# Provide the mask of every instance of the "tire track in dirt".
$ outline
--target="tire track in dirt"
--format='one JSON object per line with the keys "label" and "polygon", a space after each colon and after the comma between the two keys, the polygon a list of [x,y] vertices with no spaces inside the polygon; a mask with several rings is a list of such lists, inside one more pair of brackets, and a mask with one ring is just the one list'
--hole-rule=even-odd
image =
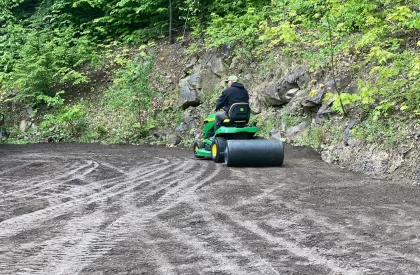
{"label": "tire track in dirt", "polygon": [[[210,232],[202,232],[201,228],[198,232],[193,232],[185,237],[185,243],[194,246],[198,243],[200,244],[205,243],[206,245],[204,249],[210,255],[217,255],[219,248],[216,244],[224,243],[223,247],[230,246],[234,251],[225,253],[222,257],[229,259],[231,266],[238,265],[234,261],[232,265],[231,259],[236,259],[236,261],[241,263],[241,268],[234,268],[231,270],[226,270],[222,268],[213,270],[207,266],[207,271],[212,272],[236,271],[242,273],[242,268],[246,267],[248,271],[243,274],[249,274],[257,272],[260,274],[281,274],[285,271],[278,271],[270,264],[270,260],[263,258],[247,246],[246,242],[240,240],[240,237],[234,235],[235,228],[228,224],[218,221],[215,217],[219,215],[219,213],[206,210],[213,207],[209,205],[205,207],[194,197],[192,201],[187,205],[195,210],[193,212],[201,216],[206,223],[202,226],[208,230],[211,229]],[[258,200],[263,198],[274,190],[282,187],[280,186],[276,186],[270,190],[266,190],[252,200]],[[232,169],[232,173],[236,172],[235,179],[239,176],[244,179],[248,179],[253,178],[242,171]],[[196,240],[198,237],[198,241],[188,242],[189,239]],[[195,218],[188,216],[186,219],[190,220]],[[217,267],[226,266],[223,264],[218,264]],[[267,243],[267,237],[262,241]],[[177,230],[177,235],[181,234],[179,230]],[[219,183],[215,182],[216,186]],[[352,274],[350,273],[342,273],[345,274]],[[212,235],[211,239],[208,238]],[[301,256],[302,252],[298,255]]]}
{"label": "tire track in dirt", "polygon": [[312,265],[316,265],[326,267],[331,272],[335,274],[351,275],[360,274],[364,274],[368,270],[363,270],[356,268],[348,268],[342,267],[344,264],[334,260],[329,259],[318,252],[317,249],[312,249],[300,246],[293,242],[288,240],[285,238],[271,234],[266,231],[257,224],[249,220],[244,216],[219,208],[217,212],[230,220],[232,224],[234,224],[233,228],[243,228],[243,230],[251,232],[269,244],[284,248],[292,254],[305,259]]}
{"label": "tire track in dirt", "polygon": [[9,173],[24,169],[24,168],[33,164],[33,162],[31,161],[26,162],[28,163],[24,163],[19,165],[13,166],[9,164],[9,165],[13,167],[11,167],[6,169],[5,170],[3,166],[3,171],[0,171],[0,175],[4,175]]}
{"label": "tire track in dirt", "polygon": [[[191,160],[181,149],[175,151],[174,157],[168,157],[168,148],[141,148],[125,146],[103,150],[95,147],[88,153],[65,154],[69,163],[80,167],[87,160],[92,161],[92,165],[68,178],[45,184],[45,192],[27,191],[47,200],[51,204],[29,215],[9,219],[0,224],[0,274],[165,274],[405,274],[417,274],[420,261],[418,254],[419,207],[415,189],[391,188],[376,195],[384,186],[378,182],[364,182],[350,174],[313,160],[300,159],[299,155],[278,169],[230,168],[207,161]],[[36,178],[48,181],[46,169],[58,169],[61,163],[54,165],[46,161]],[[156,160],[156,166],[149,166],[143,162],[135,162],[146,158]],[[16,195],[16,201],[31,203],[36,202],[29,196],[23,198]],[[30,181],[22,180],[17,187],[27,188]],[[27,178],[35,171],[36,165],[22,175]],[[73,147],[69,146],[57,151],[66,152]],[[43,155],[45,159],[52,158],[50,153]],[[55,157],[60,163],[66,158]],[[9,192],[13,189],[5,186],[4,190]],[[108,169],[110,174],[101,175]],[[0,176],[5,182],[11,180]],[[9,204],[12,210],[17,205]],[[159,159],[154,156],[166,156]],[[30,221],[25,225],[28,216]],[[402,190],[403,194],[395,194]]]}
{"label": "tire track in dirt", "polygon": [[[96,211],[90,215],[80,215],[68,222],[70,223],[79,225],[79,232],[81,228],[85,232],[91,232],[100,227],[103,219],[97,218],[103,216],[103,211]],[[57,237],[62,245],[60,245],[56,241],[52,247],[47,244],[47,248],[42,250],[46,250],[44,254],[51,255],[62,255],[64,250],[66,250],[65,244],[73,239],[77,233],[74,228],[68,228],[67,226],[66,231],[68,234]],[[163,173],[154,178],[155,179],[150,178],[147,180],[153,180],[157,184],[166,180],[176,177],[172,170],[167,173]],[[89,237],[89,233],[83,235],[83,240],[82,245],[91,243]],[[129,232],[130,228],[125,224],[124,226],[117,228],[121,232]],[[189,161],[177,168],[178,169],[178,174],[184,170],[179,170],[181,168],[195,163]],[[116,236],[116,240],[121,241],[124,237],[126,235],[122,233],[118,233],[118,236]],[[42,257],[37,259],[31,259],[30,263],[31,262],[38,262],[42,263]],[[78,253],[72,249],[67,255],[77,255]],[[81,258],[83,259],[87,257],[91,259],[91,256],[85,256],[91,254],[88,253]],[[114,245],[115,240],[109,245],[111,249]],[[128,217],[128,222],[133,222],[132,218]],[[32,270],[37,270],[37,268],[33,266]],[[123,197],[124,202],[128,197]],[[25,263],[24,266],[28,266],[29,263]],[[137,181],[137,185],[142,182]],[[80,246],[75,250],[79,250]],[[104,250],[102,247],[100,251]],[[134,186],[130,188],[136,188]],[[112,235],[115,235],[112,231]],[[109,235],[108,233],[105,235]]]}
{"label": "tire track in dirt", "polygon": [[[124,204],[126,209],[130,211],[137,211],[139,206],[147,201],[151,198],[155,198],[160,196],[166,193],[170,189],[175,187],[181,183],[189,177],[191,172],[197,172],[193,169],[198,165],[193,162],[189,160],[183,160],[180,165],[179,162],[176,167],[176,171],[169,171],[164,173],[160,176],[155,178],[152,182],[141,189],[138,188],[139,185],[135,186],[136,192],[130,195],[125,197]],[[150,182],[149,180],[146,181]]]}
{"label": "tire track in dirt", "polygon": [[[36,185],[40,185],[34,193],[30,194],[24,193],[22,194],[18,193],[14,196],[10,196],[10,193],[4,195],[4,200],[2,196],[2,204],[4,207],[8,207],[19,204],[22,204],[22,199],[26,198],[25,203],[30,203],[37,200],[49,200],[50,206],[56,204],[62,203],[64,199],[70,197],[74,198],[87,196],[96,189],[114,182],[111,180],[118,180],[128,176],[125,171],[117,171],[118,173],[122,173],[122,175],[116,175],[115,178],[110,178],[103,180],[91,182],[90,187],[84,186],[79,188],[76,186],[70,186],[69,190],[63,190],[63,186],[76,179],[82,179],[89,174],[96,170],[101,165],[96,162],[91,162],[91,167],[85,165],[76,169],[72,169],[73,172],[68,173],[69,180],[64,176],[60,176],[43,182],[47,186],[43,186],[41,182]],[[140,165],[138,169],[142,168],[146,169],[154,163],[145,163],[145,166]],[[79,176],[75,170],[79,171],[83,171]],[[51,199],[55,199],[56,203],[52,202]],[[46,195],[41,192],[43,192],[48,191]],[[111,168],[110,164],[105,167]],[[58,181],[61,179],[66,179],[63,181]],[[53,183],[53,185],[49,185],[48,183]],[[7,201],[12,201],[11,203],[7,203]],[[19,200],[18,203],[14,201]],[[59,170],[58,173],[62,173]]]}
{"label": "tire track in dirt", "polygon": [[[4,194],[5,198],[14,195],[19,195],[19,197],[24,196],[29,196],[44,190],[48,188],[48,184],[57,182],[60,183],[60,181],[76,175],[81,171],[85,169],[89,170],[93,164],[94,167],[95,163],[91,161],[87,161],[82,165],[74,165],[73,167],[69,167],[66,171],[56,171],[57,174],[59,174],[58,176],[51,178],[51,175],[44,177],[48,179],[44,181],[36,177],[31,180],[31,182],[38,181],[30,186],[23,189],[17,190]],[[30,193],[31,190],[34,190],[34,192]],[[38,187],[41,186],[41,188]]]}
{"label": "tire track in dirt", "polygon": [[[302,208],[301,202],[296,203],[279,200],[279,194],[268,194],[266,198],[281,205],[282,217],[267,217],[267,221],[261,223],[261,227],[268,232],[281,232],[281,236],[300,246],[316,248],[317,252],[325,257],[332,254],[340,260],[341,265],[351,268],[356,268],[363,266],[362,270],[367,273],[380,270],[386,265],[398,267],[400,259],[404,259],[407,270],[415,270],[420,264],[420,258],[413,253],[404,253],[400,250],[407,251],[407,247],[414,247],[413,238],[420,229],[420,224],[414,218],[420,216],[419,209],[411,209],[410,213],[407,205],[394,208],[390,205],[376,205],[346,206],[339,208],[325,209],[321,212],[307,207]],[[373,213],[397,211],[396,224],[392,224],[392,219],[389,218],[382,220]],[[399,244],[387,247],[386,243],[388,239],[394,239],[393,235],[402,235]],[[404,220],[405,227],[395,233],[395,227]],[[366,182],[362,181],[354,185],[353,188],[366,186]],[[248,203],[244,201],[242,204],[236,206],[235,208],[247,208]],[[364,250],[372,251],[361,258]],[[377,230],[384,233],[375,237]],[[390,211],[377,210],[384,208]],[[327,185],[321,188],[331,188]],[[284,213],[289,213],[286,217]],[[369,214],[373,219],[369,218]]]}
{"label": "tire track in dirt", "polygon": [[[48,167],[53,170],[56,168],[56,163],[49,161],[29,160],[27,165],[22,166],[17,164],[18,169],[9,169],[2,174],[1,177],[3,183],[9,183],[11,184],[8,189],[3,192],[4,196],[5,195],[21,194],[19,192],[32,187],[33,184],[37,184],[39,181],[43,181],[51,179],[51,175],[36,174],[34,175],[27,175],[23,176],[21,171],[26,171],[22,168],[33,166],[42,166],[37,169],[43,169],[42,164],[50,164]],[[60,167],[59,171],[66,172],[74,169],[79,167],[79,163],[70,162],[72,163],[65,163]],[[5,185],[1,185],[1,188],[4,189]],[[10,191],[8,190],[13,189]]]}
{"label": "tire track in dirt", "polygon": [[[77,177],[68,181],[66,181],[61,184],[61,188],[65,187],[69,190],[62,190],[57,194],[47,196],[48,199],[53,198],[57,205],[63,202],[63,200],[75,200],[81,198],[85,198],[91,196],[92,193],[97,192],[102,189],[106,189],[108,191],[116,189],[118,190],[114,192],[124,192],[121,189],[127,185],[135,181],[137,176],[143,176],[142,174],[138,174],[138,171],[141,171],[145,169],[153,170],[154,168],[162,165],[169,162],[164,161],[161,163],[145,163],[145,166],[141,165],[137,166],[135,170],[110,177],[104,180],[99,180],[90,181],[92,180],[87,180],[83,177]],[[75,186],[70,183],[75,179],[79,182],[85,182],[85,184],[79,184]],[[117,193],[113,195],[118,195]],[[102,166],[102,163],[99,165]],[[109,164],[107,167],[109,168]]]}
{"label": "tire track in dirt", "polygon": [[[191,183],[195,183],[198,178],[202,177],[198,184],[193,184],[192,188],[206,181],[210,180],[218,174],[221,168],[219,168],[209,176],[203,176],[208,173],[207,168],[208,164],[202,162],[199,168],[192,178],[187,173],[186,178],[182,178],[175,180],[182,183],[172,188],[149,205],[127,213],[116,220],[105,229],[92,235],[90,239],[82,244],[74,246],[64,259],[59,260],[60,263],[66,263],[66,270],[58,270],[53,268],[45,271],[46,274],[76,274],[99,258],[105,254],[132,234],[133,230],[140,230],[162,211],[155,211],[165,205],[170,208],[187,199],[185,193],[192,194],[187,190],[191,190]],[[193,166],[197,163],[189,161]],[[59,263],[55,265],[61,266]],[[184,188],[188,188],[186,191]],[[77,263],[75,266],[73,263]]]}
{"label": "tire track in dirt", "polygon": [[[99,162],[95,160],[87,160],[84,165],[80,166],[73,165],[73,166],[63,171],[62,169],[57,171],[56,174],[60,174],[56,177],[51,178],[51,175],[43,176],[41,174],[40,178],[32,179],[38,182],[34,185],[29,187],[28,189],[32,189],[36,187],[35,193],[38,193],[47,189],[51,186],[47,184],[50,183],[65,184],[72,181],[76,179],[81,180],[89,174],[96,170],[100,166],[104,166],[108,168],[116,171],[124,176],[128,173],[121,169],[110,164],[106,163]],[[8,195],[12,195],[15,193],[21,197],[22,197],[21,191],[26,191],[25,189],[21,189],[16,191],[5,194]],[[154,163],[146,162],[143,164],[137,167],[146,167]],[[38,184],[39,185],[44,187],[42,189],[38,188]],[[78,173],[83,170],[86,169],[86,172]],[[29,193],[27,196],[34,195]],[[51,157],[58,158],[55,156],[49,156]],[[67,160],[63,157],[63,161]],[[45,180],[40,179],[45,177]]]}
{"label": "tire track in dirt", "polygon": [[[190,253],[196,256],[202,256],[201,261],[196,261],[189,265],[185,264],[183,270],[178,270],[177,274],[197,274],[198,270],[207,273],[222,273],[226,272],[230,274],[272,274],[276,275],[280,274],[269,264],[269,262],[247,248],[244,242],[240,241],[234,234],[235,231],[227,225],[216,220],[212,213],[205,209],[196,197],[192,197],[184,208],[191,208],[192,211],[184,210],[189,213],[179,221],[178,226],[174,226],[172,222],[168,221],[160,221],[158,228],[163,229],[174,237],[170,239],[179,239],[182,244],[188,246]],[[196,222],[199,226],[190,225]],[[174,213],[167,213],[174,216]],[[165,226],[160,225],[165,223]]]}
{"label": "tire track in dirt", "polygon": [[[213,213],[210,206],[205,207],[196,196],[188,204],[196,216],[205,223],[204,227],[198,227],[196,231],[189,229],[192,234],[187,234],[184,242],[195,247],[197,243],[201,244],[199,249],[206,251],[209,256],[218,255],[219,258],[222,258],[222,264],[215,265],[216,267],[207,266],[208,271],[215,272],[229,272],[245,274],[253,274],[257,272],[260,274],[272,274],[277,275],[282,273],[277,272],[274,267],[270,264],[269,260],[264,258],[250,250],[245,242],[241,241],[239,237],[234,235],[236,230],[231,228],[228,224],[222,222],[216,219],[218,213]],[[225,269],[226,262],[229,262],[231,268]],[[186,220],[196,220],[192,217],[188,216]],[[187,240],[195,240],[191,243]],[[220,248],[220,244],[222,244],[223,249]],[[223,252],[220,256],[219,250]],[[177,230],[177,235],[181,233]],[[205,246],[201,245],[205,242]]]}
{"label": "tire track in dirt", "polygon": [[[194,261],[193,264],[185,264],[182,266],[167,266],[162,270],[160,274],[198,274],[203,272],[206,273],[220,273],[225,272],[229,274],[249,274],[247,268],[235,260],[236,252],[227,252],[228,249],[215,249],[214,245],[209,243],[209,235],[205,238],[191,234],[189,234],[184,230],[176,228],[161,221],[154,222],[154,227],[167,232],[171,237],[171,243],[176,242],[188,247],[189,254],[183,255],[177,255],[177,257],[186,258],[192,255],[201,260],[197,261]],[[168,253],[162,247],[159,252],[163,254],[169,259],[174,257],[176,255],[167,255]],[[274,272],[270,273],[260,273],[263,274],[279,274]],[[157,265],[160,266],[161,262],[157,261]],[[227,240],[221,240],[224,244]],[[157,243],[156,246],[160,246]]]}
{"label": "tire track in dirt", "polygon": [[[246,239],[241,241],[242,236],[239,234],[233,234],[238,228],[242,228],[242,235],[253,234],[253,239],[259,238],[263,246],[272,247],[278,247],[297,257],[304,258],[312,265],[323,266],[335,274],[363,274],[363,271],[356,268],[347,268],[344,263],[332,260],[324,256],[322,252],[320,253],[316,250],[303,247],[294,241],[275,235],[265,230],[261,225],[265,222],[254,222],[232,210],[238,208],[246,209],[250,201],[243,199],[238,201],[233,205],[227,209],[213,201],[211,205],[204,205],[198,201],[189,205],[194,208],[196,212],[201,211],[196,207],[200,206],[202,215],[208,220],[213,220],[207,227],[212,227],[215,234],[220,234],[220,240],[227,240],[232,247],[241,251],[246,251],[247,259],[251,266],[265,266],[266,269],[260,269],[261,274],[282,274],[285,272],[290,272],[290,269],[282,270],[279,266],[279,262],[276,262],[276,266],[271,265],[275,263],[270,263],[270,259],[261,258],[261,254],[253,253],[252,248],[246,244]],[[246,181],[248,185],[257,184],[263,184],[264,175],[261,179],[261,172],[258,180],[255,180],[256,175],[252,176],[253,173],[247,169],[238,170],[232,167],[233,178],[240,178],[241,181]],[[280,183],[269,188],[264,188],[262,193],[252,197],[252,201],[255,203],[270,196],[271,193],[284,187],[286,183]],[[224,222],[222,223],[214,217],[218,217]],[[278,196],[276,203],[284,203],[278,200]],[[209,213],[204,209],[212,209]],[[226,222],[227,218],[231,222]]]}
{"label": "tire track in dirt", "polygon": [[[390,246],[386,246],[388,234],[385,229],[383,233],[383,238],[374,240],[370,234],[358,234],[359,230],[367,232],[368,228],[376,226],[386,227],[397,226],[388,223],[388,221],[370,220],[358,227],[348,226],[335,222],[330,218],[321,216],[312,210],[308,209],[301,213],[301,218],[311,220],[319,233],[340,232],[340,236],[336,238],[334,247],[341,247],[346,249],[331,249],[327,251],[318,248],[318,251],[329,254],[333,251],[335,255],[342,255],[343,258],[347,254],[354,255],[360,252],[360,243],[366,244],[372,252],[370,258],[363,260],[365,267],[369,267],[373,269],[377,268],[377,263],[387,260],[385,264],[392,262],[398,263],[398,259],[405,259],[406,265],[410,265],[414,268],[420,266],[420,257],[413,254],[402,253],[396,250],[406,246],[415,246],[412,239],[402,239],[398,245]],[[370,211],[374,211],[379,208],[385,208],[390,211],[394,210],[398,211],[401,215],[406,215],[406,210],[402,210],[400,207],[382,206],[372,206]],[[357,219],[358,221],[366,219],[366,208],[358,210],[353,208],[351,211],[352,213],[360,211],[363,216],[351,217],[348,219]],[[419,223],[415,222],[410,225],[410,231],[413,237],[419,231],[420,227]],[[308,236],[308,233],[302,232],[294,232],[295,238],[301,240]],[[293,205],[285,204],[289,209],[297,209]],[[420,211],[415,210],[413,216],[420,216]],[[379,249],[385,246],[389,248],[385,250]],[[275,225],[267,224],[275,228]],[[358,260],[359,266],[362,262]],[[407,222],[406,226],[411,223]]]}
{"label": "tire track in dirt", "polygon": [[[270,194],[279,188],[264,188],[265,192],[252,198],[252,205],[249,201],[243,200],[233,206],[233,210],[253,207],[259,200],[263,199],[279,205],[278,213],[280,213],[280,217],[275,216],[276,210],[272,209],[271,215],[261,216],[261,220],[254,223],[253,232],[265,236],[271,243],[273,239],[286,240],[287,248],[292,254],[297,251],[300,256],[316,251],[315,258],[309,258],[311,265],[324,265],[329,268],[333,267],[332,272],[340,272],[335,269],[336,265],[348,272],[338,274],[368,274],[372,272],[384,272],[384,270],[391,270],[400,265],[403,258],[406,271],[415,272],[416,266],[420,266],[419,257],[412,253],[405,253],[401,251],[410,251],[410,247],[414,249],[413,238],[417,233],[420,225],[414,217],[418,217],[420,213],[419,209],[407,214],[407,207],[403,207],[404,209],[378,205],[354,207],[347,212],[345,208],[325,210],[321,212],[302,207],[302,198],[296,203],[281,200],[282,194]],[[383,207],[398,213],[395,220],[401,222],[406,217],[404,232],[395,233],[395,224],[393,227],[389,222],[393,219],[379,220],[375,213],[385,213],[390,211],[376,210]],[[401,235],[402,243],[391,246],[386,244],[387,239],[396,239],[391,235]],[[339,224],[346,212],[353,213],[348,216],[349,224]],[[384,236],[380,235],[373,238],[376,234],[372,230],[384,232]],[[366,185],[363,181],[354,185],[361,186]],[[244,216],[240,216],[236,221],[243,220]],[[369,213],[375,219],[367,218]],[[280,185],[288,190],[287,185]],[[360,216],[353,215],[360,211]],[[364,249],[370,253],[363,253]]]}
{"label": "tire track in dirt", "polygon": [[157,243],[153,240],[151,235],[144,232],[140,232],[138,231],[143,240],[143,242],[146,246],[146,251],[150,252],[145,255],[150,255],[148,260],[145,261],[147,262],[151,261],[156,263],[157,269],[160,274],[171,275],[175,275],[177,274],[173,272],[174,268],[174,265],[168,261],[168,258],[166,257],[159,251]]}
{"label": "tire track in dirt", "polygon": [[[25,230],[29,230],[41,223],[43,223],[57,216],[63,215],[74,210],[74,208],[80,207],[85,204],[94,202],[102,199],[106,199],[112,196],[117,192],[119,188],[123,187],[139,178],[143,179],[156,174],[166,169],[167,166],[174,166],[168,162],[162,167],[153,171],[146,171],[142,168],[128,174],[129,179],[121,181],[111,187],[96,193],[70,201],[49,207],[30,213],[5,220],[0,223],[0,238],[5,237],[19,233]],[[111,181],[104,180],[101,184],[109,184]],[[136,173],[140,171],[140,174]]]}

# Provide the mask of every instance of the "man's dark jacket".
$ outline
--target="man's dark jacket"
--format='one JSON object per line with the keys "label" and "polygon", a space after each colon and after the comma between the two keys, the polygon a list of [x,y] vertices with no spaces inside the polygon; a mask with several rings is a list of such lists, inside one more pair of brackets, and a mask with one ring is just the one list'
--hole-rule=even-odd
{"label": "man's dark jacket", "polygon": [[233,82],[231,86],[223,91],[221,96],[219,98],[216,103],[216,111],[222,108],[224,108],[227,113],[233,103],[244,102],[248,103],[249,101],[249,95],[247,90],[245,89],[243,84],[237,82]]}

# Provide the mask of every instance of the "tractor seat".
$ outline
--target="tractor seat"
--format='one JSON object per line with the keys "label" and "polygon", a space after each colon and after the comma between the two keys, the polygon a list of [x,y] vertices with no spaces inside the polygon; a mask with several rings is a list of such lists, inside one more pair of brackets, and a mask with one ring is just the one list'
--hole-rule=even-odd
{"label": "tractor seat", "polygon": [[231,105],[227,114],[228,118],[223,121],[223,125],[228,126],[234,126],[239,127],[244,126],[249,122],[250,114],[250,110],[249,105],[250,104],[241,102],[242,103],[235,103]]}

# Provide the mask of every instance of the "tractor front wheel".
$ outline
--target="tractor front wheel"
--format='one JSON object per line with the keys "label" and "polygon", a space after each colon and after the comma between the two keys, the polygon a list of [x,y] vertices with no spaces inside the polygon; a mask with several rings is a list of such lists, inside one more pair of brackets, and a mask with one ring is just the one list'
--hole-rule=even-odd
{"label": "tractor front wheel", "polygon": [[205,146],[205,144],[203,142],[199,141],[195,141],[193,146],[194,152],[195,157],[198,158],[205,158],[202,156],[197,155],[197,151],[200,149],[204,148]]}
{"label": "tractor front wheel", "polygon": [[226,144],[226,139],[221,137],[216,137],[213,141],[211,147],[211,151],[212,159],[215,163],[219,163],[224,161],[224,155]]}

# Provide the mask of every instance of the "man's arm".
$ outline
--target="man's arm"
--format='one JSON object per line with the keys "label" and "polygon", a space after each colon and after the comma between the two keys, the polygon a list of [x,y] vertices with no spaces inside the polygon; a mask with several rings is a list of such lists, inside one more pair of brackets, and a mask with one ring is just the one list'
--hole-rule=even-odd
{"label": "man's arm", "polygon": [[226,88],[222,93],[218,100],[217,99],[216,106],[216,111],[220,109],[226,105],[227,95]]}

